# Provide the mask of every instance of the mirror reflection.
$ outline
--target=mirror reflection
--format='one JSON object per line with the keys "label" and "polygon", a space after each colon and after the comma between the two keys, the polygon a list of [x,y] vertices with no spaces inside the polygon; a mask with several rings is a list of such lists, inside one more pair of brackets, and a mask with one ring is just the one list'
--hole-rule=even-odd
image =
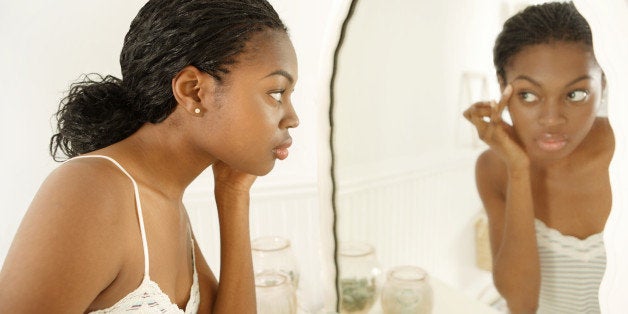
{"label": "mirror reflection", "polygon": [[[381,282],[390,270],[401,265],[412,265],[427,271],[434,294],[434,311],[451,309],[450,299],[458,296],[467,312],[510,311],[515,312],[598,311],[597,291],[606,265],[601,233],[612,204],[608,170],[614,147],[613,134],[604,112],[605,76],[594,55],[588,23],[570,3],[542,4],[511,18],[502,31],[503,22],[534,3],[484,1],[445,3],[392,3],[381,1],[359,2],[347,30],[339,60],[335,86],[334,125],[339,242],[361,241],[372,246],[382,266]],[[376,303],[365,311],[378,314],[383,308]]]}

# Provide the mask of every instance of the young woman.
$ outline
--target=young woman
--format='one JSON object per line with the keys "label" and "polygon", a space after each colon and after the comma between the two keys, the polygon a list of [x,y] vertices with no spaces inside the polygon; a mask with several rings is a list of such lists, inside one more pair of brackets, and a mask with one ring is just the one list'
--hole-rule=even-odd
{"label": "young woman", "polygon": [[[594,56],[590,29],[586,21],[571,3],[548,3],[529,7],[507,20],[495,43],[494,59],[498,80],[503,94],[499,102],[480,102],[472,105],[464,114],[490,148],[478,158],[476,168],[477,187],[488,216],[493,260],[494,283],[514,313],[599,313],[598,290],[605,268],[605,253],[601,235],[611,207],[611,193],[608,168],[614,149],[613,133],[607,119],[597,116],[605,88],[604,74]],[[512,119],[512,127],[502,121],[502,112],[507,107]]]}
{"label": "young woman", "polygon": [[[49,175],[36,195],[21,224],[0,273],[0,313],[120,313],[133,310],[143,313],[252,313],[256,311],[249,231],[249,190],[256,177],[268,173],[277,159],[286,159],[291,141],[289,130],[299,123],[290,99],[297,77],[296,56],[283,23],[266,0],[150,0],[134,19],[126,36],[120,59],[123,79],[107,77],[74,85],[58,110],[58,133],[51,138],[51,153],[56,160],[61,152],[70,158]],[[205,169],[212,166],[221,237],[221,279],[218,283],[194,238],[182,199],[186,187]]]}

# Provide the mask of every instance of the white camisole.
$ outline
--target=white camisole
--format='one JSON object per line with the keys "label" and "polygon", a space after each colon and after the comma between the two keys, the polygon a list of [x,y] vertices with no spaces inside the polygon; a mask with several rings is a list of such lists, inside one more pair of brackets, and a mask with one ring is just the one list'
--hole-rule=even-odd
{"label": "white camisole", "polygon": [[593,234],[585,239],[579,239],[573,236],[565,235],[554,229],[547,226],[541,220],[535,219],[535,225],[541,270],[541,287],[539,297],[539,305],[537,313],[541,314],[546,313],[558,314],[563,313],[600,313],[598,297],[598,291],[606,266],[606,256],[602,233]]}
{"label": "white camisole", "polygon": [[169,313],[167,314],[193,313],[197,312],[200,299],[198,277],[195,264],[194,251],[194,244],[192,240],[192,254],[194,266],[193,281],[190,292],[190,296],[184,312],[177,305],[172,303],[169,297],[160,288],[157,283],[150,279],[149,270],[149,258],[148,249],[140,199],[138,186],[136,182],[126,170],[116,161],[108,156],[96,155],[75,156],[72,160],[79,158],[103,158],[109,160],[119,168],[131,181],[133,185],[136,205],[137,214],[139,218],[139,222],[144,254],[144,277],[139,287],[121,299],[115,304],[109,308],[90,312],[95,314],[106,313]]}

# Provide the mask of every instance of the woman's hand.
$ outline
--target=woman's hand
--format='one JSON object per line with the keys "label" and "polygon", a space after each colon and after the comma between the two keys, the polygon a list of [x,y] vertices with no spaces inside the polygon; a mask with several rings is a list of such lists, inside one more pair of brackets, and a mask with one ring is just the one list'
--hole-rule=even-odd
{"label": "woman's hand", "polygon": [[513,89],[511,85],[507,85],[498,104],[493,101],[487,102],[478,102],[469,107],[464,113],[465,118],[471,122],[476,127],[479,137],[506,162],[509,168],[515,168],[519,166],[527,167],[529,163],[529,158],[519,142],[513,128],[502,120],[502,115],[503,111],[508,104],[512,96]]}
{"label": "woman's hand", "polygon": [[214,178],[216,196],[223,193],[233,193],[238,194],[245,193],[248,195],[249,191],[257,176],[246,173],[232,168],[232,167],[221,161],[217,161],[213,163],[212,167]]}

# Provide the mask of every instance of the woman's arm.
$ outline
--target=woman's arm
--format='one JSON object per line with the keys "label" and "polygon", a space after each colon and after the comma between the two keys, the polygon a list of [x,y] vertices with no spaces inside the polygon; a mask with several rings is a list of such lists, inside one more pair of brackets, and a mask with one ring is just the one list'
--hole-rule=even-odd
{"label": "woman's arm", "polygon": [[[476,169],[476,178],[479,193],[484,205],[489,221],[491,249],[493,258],[493,275],[495,286],[507,302],[510,310],[514,313],[535,313],[537,308],[540,285],[540,268],[534,221],[534,213],[529,168],[524,166],[513,169],[504,169],[503,164],[493,152],[487,151],[478,158]],[[496,178],[503,178],[502,182],[497,182]]]}
{"label": "woman's arm", "polygon": [[215,185],[215,196],[218,210],[221,244],[221,261],[220,280],[215,299],[213,303],[212,313],[256,313],[256,300],[250,240],[249,219],[249,190],[256,177],[252,175],[240,172],[231,168],[218,160],[213,166]]}
{"label": "woman's arm", "polygon": [[[56,170],[47,178],[34,198],[17,232],[0,273],[0,313],[83,313],[100,292],[106,288],[117,276],[123,261],[119,243],[126,243],[122,238],[125,234],[119,231],[122,211],[110,210],[121,206],[112,195],[116,193],[109,183],[81,172],[84,164],[79,161],[66,164]],[[129,199],[129,204],[133,204],[132,193]]]}
{"label": "woman's arm", "polygon": [[512,313],[535,313],[538,306],[538,298],[540,286],[540,268],[534,221],[535,217],[531,183],[529,158],[518,142],[512,127],[502,121],[501,116],[512,95],[512,86],[508,85],[504,90],[500,103],[479,102],[471,106],[464,114],[467,119],[474,124],[481,139],[489,145],[491,149],[482,154],[478,159],[476,167],[476,179],[478,190],[488,216],[493,263],[493,276],[496,287],[506,300]]}

